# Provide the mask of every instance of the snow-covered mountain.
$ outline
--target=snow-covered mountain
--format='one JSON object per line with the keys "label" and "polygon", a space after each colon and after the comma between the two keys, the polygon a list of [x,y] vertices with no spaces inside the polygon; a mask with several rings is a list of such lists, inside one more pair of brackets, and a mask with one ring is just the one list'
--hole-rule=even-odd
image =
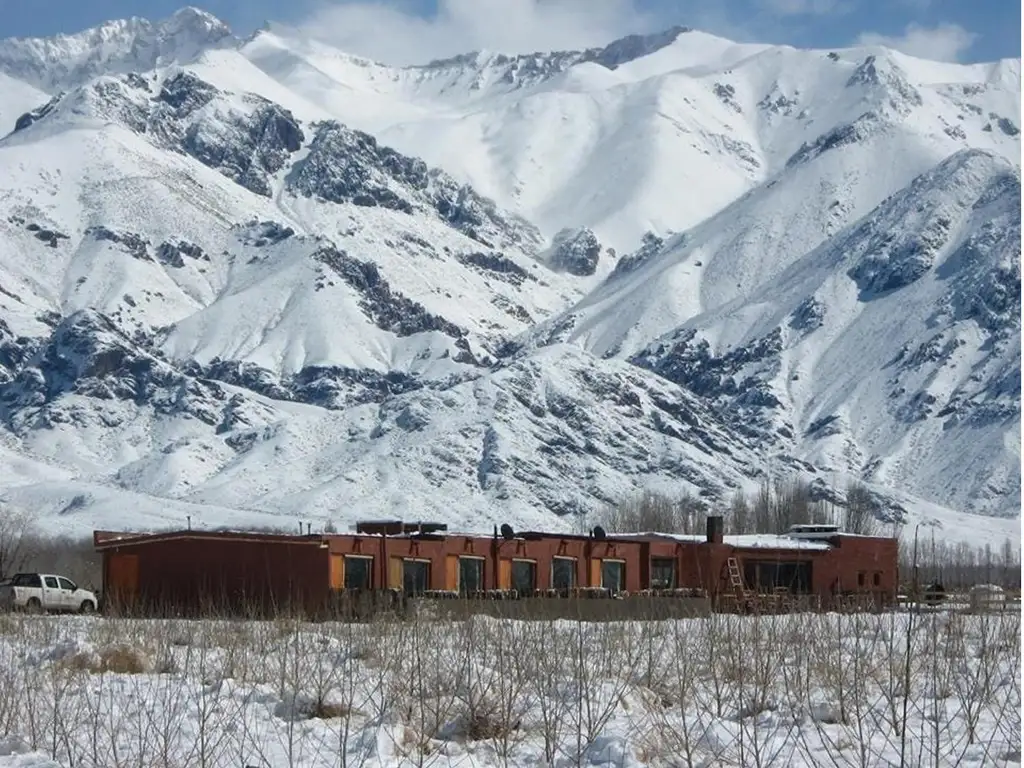
{"label": "snow-covered mountain", "polygon": [[853,477],[868,482],[889,514],[939,524],[950,537],[982,541],[1020,536],[1020,60],[965,66],[922,61],[877,47],[818,52],[735,43],[681,27],[588,50],[520,55],[473,53],[416,67],[396,68],[360,59],[272,24],[244,41],[207,13],[186,8],[164,22],[116,21],[76,35],[0,42],[0,348],[0,500],[68,529],[198,521],[222,523],[430,516],[476,530],[504,521],[547,528],[575,526],[575,517],[646,487],[698,493],[715,504],[770,477],[799,472],[826,495]]}

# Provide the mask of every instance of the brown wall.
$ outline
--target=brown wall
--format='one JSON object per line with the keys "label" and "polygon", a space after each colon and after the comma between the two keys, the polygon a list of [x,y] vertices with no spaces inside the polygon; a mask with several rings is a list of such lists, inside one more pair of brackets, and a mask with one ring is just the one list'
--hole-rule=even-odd
{"label": "brown wall", "polygon": [[[135,604],[149,611],[210,610],[289,610],[293,608],[310,609],[323,603],[328,593],[328,551],[318,540],[289,542],[215,538],[170,538],[135,545],[129,544],[104,551],[104,595],[112,600]],[[135,562],[127,568],[136,572],[136,588],[117,594],[118,571],[123,571],[125,560]]]}
{"label": "brown wall", "polygon": [[327,536],[331,555],[357,554],[374,556],[372,588],[401,588],[401,583],[396,581],[392,559],[430,559],[430,589],[439,591],[457,589],[457,582],[453,583],[453,574],[447,563],[449,558],[468,557],[482,558],[484,562],[484,584],[486,589],[507,589],[509,585],[501,584],[502,561],[517,559],[532,560],[536,563],[537,589],[548,589],[551,584],[551,563],[554,557],[571,557],[576,559],[576,582],[579,587],[600,587],[599,577],[590,563],[595,560],[612,559],[625,561],[625,584],[628,591],[638,591],[648,575],[641,570],[641,553],[646,544],[638,540],[622,541],[594,541],[586,538],[552,536],[541,539],[518,538],[509,541],[500,538],[457,535],[436,535],[391,537],[350,535]]}
{"label": "brown wall", "polygon": [[728,579],[727,560],[736,556],[742,572],[747,561],[811,562],[811,591],[828,601],[836,592],[875,596],[881,602],[894,600],[898,581],[896,540],[849,536],[836,537],[830,550],[741,548],[698,540],[679,541],[664,537],[594,540],[583,536],[528,535],[513,539],[443,534],[390,536],[352,534],[306,537],[186,532],[115,541],[97,535],[96,544],[104,550],[104,593],[115,597],[117,582],[135,583],[134,595],[152,605],[196,606],[202,601],[236,605],[248,602],[280,608],[294,602],[310,608],[325,605],[332,590],[343,587],[346,554],[373,558],[371,589],[402,589],[401,563],[406,558],[430,561],[429,590],[450,591],[458,590],[458,558],[473,557],[483,559],[484,589],[509,589],[509,563],[515,558],[535,561],[537,590],[550,589],[552,560],[556,557],[575,558],[577,587],[600,587],[600,560],[612,559],[624,561],[626,591],[633,593],[649,588],[651,558],[671,558],[675,561],[677,588],[705,589],[712,598],[734,591]]}

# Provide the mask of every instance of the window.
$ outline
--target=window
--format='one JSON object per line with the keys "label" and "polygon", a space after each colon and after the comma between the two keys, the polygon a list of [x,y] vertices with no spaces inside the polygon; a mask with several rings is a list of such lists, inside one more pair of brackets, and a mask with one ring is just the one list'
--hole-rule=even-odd
{"label": "window", "polygon": [[459,593],[477,592],[484,589],[484,563],[483,559],[463,557],[459,559]]}
{"label": "window", "polygon": [[17,587],[33,587],[38,588],[42,586],[41,580],[38,574],[18,574],[12,580],[11,585]]}
{"label": "window", "polygon": [[881,574],[876,571],[873,575],[873,585],[876,587],[880,586],[881,582]]}
{"label": "window", "polygon": [[747,560],[744,566],[744,580],[747,585],[763,592],[770,592],[775,590],[784,589],[792,593],[805,594],[811,592],[811,563],[807,561],[800,562],[753,561]]}
{"label": "window", "polygon": [[425,592],[429,589],[430,577],[430,565],[429,561],[412,560],[403,560],[403,591],[409,594],[421,594]]}
{"label": "window", "polygon": [[511,570],[511,576],[512,588],[521,593],[530,592],[536,588],[536,565],[533,561],[519,560],[513,560]]}
{"label": "window", "polygon": [[621,561],[604,559],[602,562],[601,571],[601,587],[615,593],[623,591],[625,587],[625,563]]}
{"label": "window", "polygon": [[59,589],[57,578],[52,576],[46,576],[45,579],[45,587],[52,589]]}
{"label": "window", "polygon": [[651,563],[651,583],[650,585],[652,589],[674,589],[676,586],[675,569],[675,560],[667,558],[652,558]]}
{"label": "window", "polygon": [[576,586],[576,560],[573,558],[555,557],[552,562],[552,588],[557,589],[570,589]]}
{"label": "window", "polygon": [[59,577],[58,580],[61,589],[73,592],[76,590],[76,585],[68,579],[63,577]]}
{"label": "window", "polygon": [[345,556],[344,585],[344,589],[349,590],[370,589],[372,584],[372,558],[366,557]]}
{"label": "window", "polygon": [[864,572],[858,572],[858,586],[863,587],[866,580]]}

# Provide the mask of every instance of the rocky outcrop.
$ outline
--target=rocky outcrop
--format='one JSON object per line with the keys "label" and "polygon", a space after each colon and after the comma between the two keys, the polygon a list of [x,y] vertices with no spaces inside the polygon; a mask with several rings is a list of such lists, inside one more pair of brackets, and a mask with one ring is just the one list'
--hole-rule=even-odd
{"label": "rocky outcrop", "polygon": [[547,258],[549,266],[554,270],[578,276],[590,276],[596,272],[601,252],[601,245],[593,231],[588,228],[563,229],[554,237],[552,247]]}
{"label": "rocky outcrop", "polygon": [[516,216],[500,211],[491,200],[481,197],[469,186],[460,184],[443,171],[430,168],[420,159],[407,156],[380,144],[368,134],[350,129],[336,122],[318,123],[307,157],[300,162],[288,180],[289,188],[295,193],[335,203],[346,203],[366,207],[382,207],[408,214],[418,211],[431,211],[449,225],[484,245],[492,248],[515,247],[533,253],[541,241],[540,233],[533,226]]}

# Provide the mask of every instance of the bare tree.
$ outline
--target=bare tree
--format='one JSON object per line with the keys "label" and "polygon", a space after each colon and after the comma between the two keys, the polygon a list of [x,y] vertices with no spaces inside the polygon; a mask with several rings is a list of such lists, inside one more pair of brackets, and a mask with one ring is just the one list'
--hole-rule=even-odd
{"label": "bare tree", "polygon": [[20,570],[31,555],[31,549],[33,524],[31,518],[26,511],[16,511],[5,505],[0,505],[0,581],[8,578]]}
{"label": "bare tree", "polygon": [[843,530],[849,533],[867,535],[875,534],[877,527],[877,504],[872,494],[865,485],[858,483],[852,483],[847,488],[841,523]]}

